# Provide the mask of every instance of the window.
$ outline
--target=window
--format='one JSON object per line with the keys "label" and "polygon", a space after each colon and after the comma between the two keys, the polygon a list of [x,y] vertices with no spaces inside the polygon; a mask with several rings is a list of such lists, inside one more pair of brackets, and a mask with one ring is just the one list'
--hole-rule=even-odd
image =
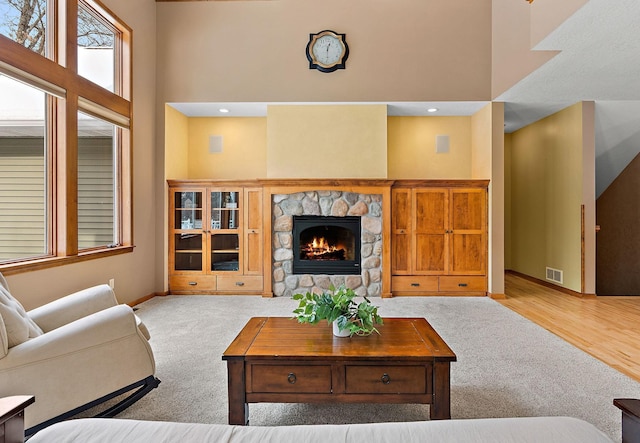
{"label": "window", "polygon": [[47,23],[47,0],[0,0],[0,33],[21,45],[41,55],[46,55],[47,32],[48,28]]}
{"label": "window", "polygon": [[116,182],[115,159],[115,151],[114,147],[116,127],[112,124],[96,118],[80,113],[78,120],[78,249],[84,249],[119,244],[118,231],[114,229],[116,225],[116,193],[114,187]]}
{"label": "window", "polygon": [[0,261],[43,256],[49,254],[46,218],[47,202],[47,169],[45,136],[46,132],[45,117],[47,94],[37,89],[16,81],[4,75],[0,75],[0,95],[4,99],[0,101]]}
{"label": "window", "polygon": [[[26,269],[132,251],[131,198],[131,93],[130,52],[131,30],[98,2],[90,0],[0,0],[0,269]],[[76,54],[68,54],[65,41],[77,41]],[[65,18],[55,11],[69,9]],[[67,20],[75,14],[77,21]],[[51,43],[58,40],[59,48]]]}
{"label": "window", "polygon": [[78,10],[78,42],[77,46],[78,56],[78,74],[92,81],[110,91],[114,93],[115,79],[115,62],[114,43],[117,37],[116,32],[110,25],[88,6],[81,3]]}

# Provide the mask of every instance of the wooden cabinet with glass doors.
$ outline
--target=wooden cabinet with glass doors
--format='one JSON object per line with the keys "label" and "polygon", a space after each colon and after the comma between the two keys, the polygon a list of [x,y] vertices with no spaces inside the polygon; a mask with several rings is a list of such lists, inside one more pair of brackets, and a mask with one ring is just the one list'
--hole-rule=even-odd
{"label": "wooden cabinet with glass doors", "polygon": [[394,295],[426,295],[430,294],[487,295],[487,181],[425,181],[421,182],[397,181],[392,190],[392,291]]}
{"label": "wooden cabinet with glass doors", "polygon": [[262,262],[262,193],[260,188],[248,188],[226,184],[185,181],[169,181],[169,206],[170,210],[169,225],[169,291],[173,294],[261,294],[263,289]]}

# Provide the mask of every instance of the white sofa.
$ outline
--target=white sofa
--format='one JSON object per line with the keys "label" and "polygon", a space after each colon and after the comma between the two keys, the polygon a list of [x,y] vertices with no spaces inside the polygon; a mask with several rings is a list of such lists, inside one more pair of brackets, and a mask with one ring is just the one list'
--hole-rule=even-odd
{"label": "white sofa", "polygon": [[443,443],[609,443],[613,441],[588,422],[571,417],[529,417],[523,418],[480,419],[341,425],[308,425],[271,427],[176,423],[114,419],[80,419],[56,424],[37,433],[30,439],[28,443],[109,443],[116,442],[139,443],[269,443],[325,443],[329,442],[360,443],[364,442]]}
{"label": "white sofa", "polygon": [[68,417],[118,395],[131,394],[115,406],[101,413],[105,416],[113,416],[158,385],[159,381],[155,377],[155,362],[149,342],[149,333],[129,306],[118,304],[114,293],[108,285],[100,285],[80,291],[28,312],[11,295],[6,281],[0,273],[0,397],[26,394],[35,395],[36,401],[25,413],[25,426],[30,434],[49,424]]}

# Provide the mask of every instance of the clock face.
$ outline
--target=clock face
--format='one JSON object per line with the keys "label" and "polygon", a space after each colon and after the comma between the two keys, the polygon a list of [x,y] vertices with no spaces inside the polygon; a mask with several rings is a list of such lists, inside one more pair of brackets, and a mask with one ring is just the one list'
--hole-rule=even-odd
{"label": "clock face", "polygon": [[343,46],[341,41],[333,36],[329,35],[324,35],[316,40],[315,44],[313,46],[313,53],[317,62],[326,66],[329,66],[335,63],[341,59],[343,52]]}
{"label": "clock face", "polygon": [[310,69],[316,69],[322,72],[332,72],[338,69],[345,69],[345,63],[349,53],[349,49],[346,42],[345,34],[338,34],[332,31],[327,30],[315,34],[311,34],[306,51]]}

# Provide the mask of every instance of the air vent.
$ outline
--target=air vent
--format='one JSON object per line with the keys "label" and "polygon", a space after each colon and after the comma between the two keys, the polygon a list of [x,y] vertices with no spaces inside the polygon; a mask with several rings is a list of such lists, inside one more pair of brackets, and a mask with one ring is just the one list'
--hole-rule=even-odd
{"label": "air vent", "polygon": [[548,280],[559,284],[563,284],[563,271],[548,267],[546,267],[546,279]]}

